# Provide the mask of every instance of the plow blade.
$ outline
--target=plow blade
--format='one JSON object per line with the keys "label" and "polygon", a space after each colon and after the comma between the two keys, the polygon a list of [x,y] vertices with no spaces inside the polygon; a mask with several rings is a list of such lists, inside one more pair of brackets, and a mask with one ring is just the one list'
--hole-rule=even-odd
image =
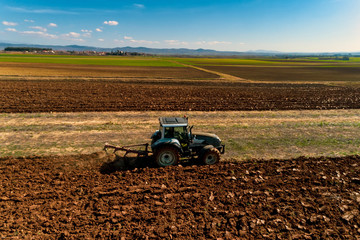
{"label": "plow blade", "polygon": [[[107,153],[109,162],[107,163],[107,167],[112,169],[112,171],[121,170],[125,170],[135,168],[144,165],[144,161],[148,159],[150,151],[149,150],[149,144],[147,143],[145,144],[131,145],[118,147],[110,144],[105,144],[104,151]],[[124,152],[124,155],[118,153],[120,152]],[[116,158],[111,159],[111,155]],[[113,151],[108,151],[111,149]]]}
{"label": "plow blade", "polygon": [[[107,144],[105,144],[104,149],[107,152],[108,149],[114,149],[113,153],[116,154],[116,152],[121,151],[125,151],[125,153],[123,157],[126,158],[126,155],[129,153],[133,153],[137,154],[137,157],[148,157],[148,156],[150,152],[148,149],[149,145],[148,143],[145,144],[131,145],[119,147]],[[138,147],[142,147],[142,146],[146,148],[143,150],[138,150],[132,148]]]}

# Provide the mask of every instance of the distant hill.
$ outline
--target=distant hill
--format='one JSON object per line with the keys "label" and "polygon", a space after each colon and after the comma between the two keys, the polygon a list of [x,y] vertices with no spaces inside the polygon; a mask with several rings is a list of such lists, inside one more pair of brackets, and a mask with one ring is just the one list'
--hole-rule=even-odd
{"label": "distant hill", "polygon": [[217,57],[246,56],[270,56],[301,55],[337,55],[335,54],[344,55],[350,54],[355,55],[360,55],[360,52],[356,52],[348,53],[350,52],[314,53],[304,53],[296,52],[290,53],[284,52],[263,50],[247,51],[243,52],[231,51],[219,51],[208,49],[198,49],[176,48],[163,49],[157,48],[135,47],[131,47],[103,48],[89,46],[71,45],[64,46],[52,45],[21,44],[4,43],[0,43],[0,50],[4,50],[4,48],[9,47],[21,47],[44,48],[50,48],[54,50],[71,51],[86,51],[109,52],[114,51],[135,52],[148,54],[174,56],[213,56]]}
{"label": "distant hill", "polygon": [[113,51],[136,52],[149,54],[160,55],[185,56],[236,56],[255,55],[253,56],[270,55],[278,54],[281,52],[267,51],[251,51],[247,52],[225,51],[219,51],[208,49],[196,49],[178,48],[160,49],[156,48],[136,47],[129,47],[103,48],[89,46],[71,45],[64,46],[52,45],[45,45],[23,44],[0,43],[0,51],[7,47],[21,47],[44,48],[50,48],[54,50],[73,51],[88,51],[109,52]]}

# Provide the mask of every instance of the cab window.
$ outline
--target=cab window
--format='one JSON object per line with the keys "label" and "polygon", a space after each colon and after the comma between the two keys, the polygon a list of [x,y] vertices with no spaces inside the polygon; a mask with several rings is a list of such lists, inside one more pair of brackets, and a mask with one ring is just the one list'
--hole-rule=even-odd
{"label": "cab window", "polygon": [[187,135],[187,128],[185,127],[167,127],[165,128],[164,137],[167,138],[175,138],[181,141],[182,140],[186,139]]}

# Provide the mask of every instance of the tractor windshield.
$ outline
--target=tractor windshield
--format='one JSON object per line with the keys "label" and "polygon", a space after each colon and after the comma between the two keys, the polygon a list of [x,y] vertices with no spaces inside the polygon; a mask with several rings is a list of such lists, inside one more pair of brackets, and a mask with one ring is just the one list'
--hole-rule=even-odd
{"label": "tractor windshield", "polygon": [[187,127],[165,127],[164,132],[164,137],[167,138],[175,138],[179,140],[180,141],[187,139]]}

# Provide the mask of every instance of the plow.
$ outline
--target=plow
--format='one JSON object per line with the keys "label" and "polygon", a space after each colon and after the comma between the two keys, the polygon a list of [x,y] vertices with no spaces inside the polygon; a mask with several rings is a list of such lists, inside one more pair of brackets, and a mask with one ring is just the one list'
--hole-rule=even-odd
{"label": "plow", "polygon": [[[109,144],[105,144],[104,149],[107,154],[109,149],[112,149],[118,160],[123,159],[123,165],[129,162],[128,154],[136,154],[136,160],[143,159],[154,162],[158,167],[164,167],[178,164],[178,162],[184,159],[192,159],[197,160],[200,164],[209,165],[218,163],[220,159],[220,154],[225,154],[225,145],[221,143],[220,138],[214,134],[206,133],[192,133],[193,126],[188,126],[188,117],[160,117],[159,120],[160,125],[159,129],[154,132],[151,137],[151,144],[148,143],[124,146],[117,146]],[[124,152],[124,155],[121,157],[118,152]]]}
{"label": "plow", "polygon": [[[103,150],[108,154],[108,149],[113,149],[113,151],[112,153],[120,157],[121,156],[116,153],[120,151],[125,152],[125,153],[122,157],[123,159],[127,159],[127,155],[130,153],[132,153],[137,154],[136,158],[145,158],[149,157],[149,153],[151,153],[151,151],[149,151],[149,144],[147,143],[143,144],[131,145],[119,147],[113,145],[107,144],[106,143]],[[138,147],[144,147],[144,150],[137,150],[133,148],[137,148]]]}

